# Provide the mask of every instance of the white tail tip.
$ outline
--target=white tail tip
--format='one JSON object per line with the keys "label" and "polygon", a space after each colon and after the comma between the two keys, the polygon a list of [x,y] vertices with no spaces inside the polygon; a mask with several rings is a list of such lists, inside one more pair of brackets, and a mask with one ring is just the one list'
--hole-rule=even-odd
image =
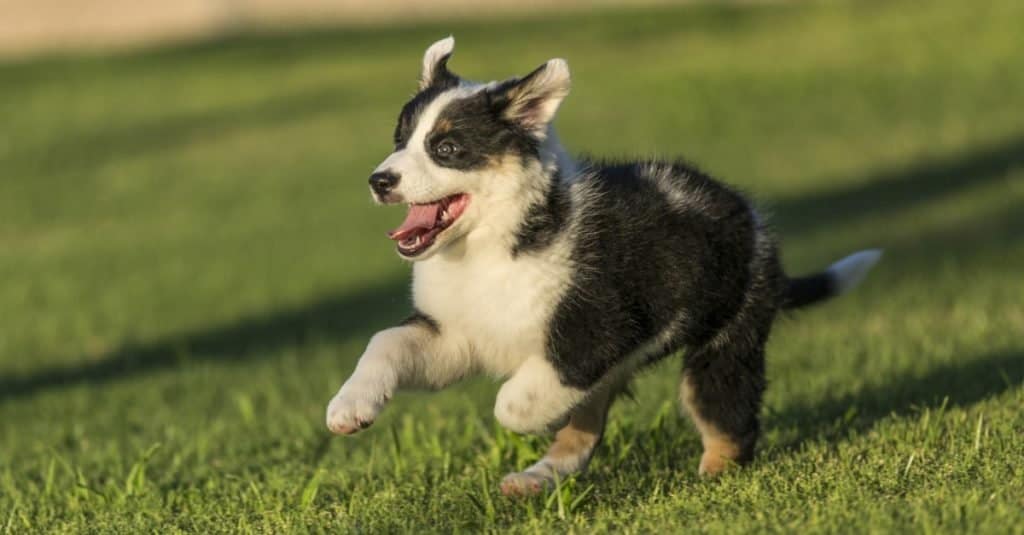
{"label": "white tail tip", "polygon": [[852,254],[832,264],[828,269],[828,273],[832,276],[836,286],[836,294],[842,294],[857,286],[871,269],[880,259],[883,251],[879,249],[869,249]]}

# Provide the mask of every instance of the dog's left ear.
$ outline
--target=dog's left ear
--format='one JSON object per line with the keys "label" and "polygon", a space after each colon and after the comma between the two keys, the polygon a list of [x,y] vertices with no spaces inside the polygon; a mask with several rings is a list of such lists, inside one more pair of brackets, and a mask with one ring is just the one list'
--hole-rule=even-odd
{"label": "dog's left ear", "polygon": [[570,88],[570,75],[567,62],[563,59],[552,59],[523,78],[509,80],[489,90],[492,105],[499,109],[505,118],[518,124],[537,135],[543,137],[561,102],[568,95]]}
{"label": "dog's left ear", "polygon": [[433,43],[426,51],[423,58],[419,87],[421,91],[433,86],[448,87],[458,86],[459,78],[448,70],[447,63],[453,53],[454,45],[454,38],[450,36]]}

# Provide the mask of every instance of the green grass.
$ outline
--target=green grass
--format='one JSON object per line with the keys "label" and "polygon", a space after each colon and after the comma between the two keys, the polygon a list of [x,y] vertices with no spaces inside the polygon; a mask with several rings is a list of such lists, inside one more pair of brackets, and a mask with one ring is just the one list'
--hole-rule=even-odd
{"label": "green grass", "polygon": [[[1020,46],[1024,3],[942,1],[678,7],[608,12],[531,22],[513,20],[410,28],[241,36],[220,42],[112,56],[43,58],[0,67],[0,532],[392,532],[396,531],[631,532],[1024,532],[1024,52]],[[372,429],[355,438],[330,438],[323,424],[324,408],[374,331],[405,316],[409,268],[398,261],[383,234],[401,218],[400,210],[371,207],[364,177],[386,155],[397,109],[413,88],[423,47],[450,32],[458,38],[454,70],[484,80],[525,72],[552,56],[568,57],[576,82],[557,122],[570,148],[605,155],[683,155],[756,196],[774,215],[791,273],[815,271],[846,252],[870,246],[886,247],[887,256],[862,288],[834,303],[780,322],[771,343],[763,441],[755,464],[712,482],[697,479],[698,439],[674,406],[679,360],[671,359],[640,378],[637,399],[616,406],[606,441],[589,472],[534,500],[508,500],[496,492],[501,475],[536,459],[545,441],[501,432],[490,415],[496,384],[476,379],[439,394],[401,394]]]}

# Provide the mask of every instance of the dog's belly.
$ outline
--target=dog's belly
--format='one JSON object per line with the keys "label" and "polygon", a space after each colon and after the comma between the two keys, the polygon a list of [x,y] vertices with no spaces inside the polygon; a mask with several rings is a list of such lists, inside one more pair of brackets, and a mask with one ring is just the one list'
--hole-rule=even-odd
{"label": "dog's belly", "polygon": [[570,271],[564,262],[553,262],[549,259],[479,255],[470,262],[465,255],[456,261],[440,256],[415,265],[413,291],[416,308],[439,322],[444,337],[458,350],[468,352],[481,371],[499,377],[508,377],[530,356],[545,356],[548,327],[554,310],[570,283]]}

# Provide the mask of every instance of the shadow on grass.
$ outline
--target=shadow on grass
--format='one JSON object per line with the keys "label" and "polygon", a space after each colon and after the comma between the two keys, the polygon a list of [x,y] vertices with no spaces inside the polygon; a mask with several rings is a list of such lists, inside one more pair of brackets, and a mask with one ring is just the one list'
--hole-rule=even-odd
{"label": "shadow on grass", "polygon": [[[867,431],[887,417],[915,416],[926,410],[970,406],[1024,385],[1024,349],[1011,349],[971,358],[964,362],[936,366],[924,373],[893,376],[878,384],[820,402],[793,406],[767,415],[762,426],[767,432],[782,427],[792,438],[774,442],[758,453],[754,465],[794,455],[806,441],[836,442]],[[593,484],[600,488],[636,487],[637,481],[649,482],[651,478],[696,482],[701,449],[699,437],[690,423],[683,418],[676,422],[662,422],[660,418],[646,428],[642,422],[626,422],[623,429],[609,434],[597,453],[591,470],[583,476],[583,485]],[[583,503],[584,510],[595,510],[613,503],[620,507],[648,499],[646,492],[608,495],[609,500],[593,499]]]}
{"label": "shadow on grass", "polygon": [[[405,311],[406,282],[390,281],[349,294],[328,297],[299,309],[279,311],[244,319],[235,323],[170,337],[143,345],[127,346],[83,364],[45,369],[23,377],[0,378],[0,401],[23,396],[56,387],[127,378],[197,360],[240,361],[272,355],[276,349],[310,339],[341,340],[356,334],[362,335],[399,319]],[[924,201],[933,196],[950,194],[981,181],[998,180],[1017,165],[1024,163],[1024,141],[1023,137],[955,159],[926,163],[916,167],[866,178],[864,183],[850,188],[777,203],[774,208],[789,214],[789,226],[799,226],[806,220],[818,225],[842,225],[845,219],[862,216],[867,212],[900,208],[907,203]],[[1014,241],[1024,229],[1024,219],[1015,210],[991,215],[976,224],[950,229],[956,239],[950,240],[947,232],[916,238],[903,259],[907,266],[922,266],[934,261],[939,254],[979,255]],[[1013,382],[1020,382],[1024,368],[1007,357],[1006,370]],[[826,423],[845,413],[848,402],[842,409],[825,407],[820,413],[829,415]],[[797,414],[782,415],[784,421],[797,422],[803,419]],[[895,400],[887,405],[890,410],[904,406]],[[266,120],[276,120],[277,112],[269,111]],[[804,412],[819,410],[807,407]]]}
{"label": "shadow on grass", "polygon": [[966,407],[1024,385],[1024,349],[1013,349],[972,358],[965,361],[938,366],[920,374],[894,376],[877,385],[808,405],[795,405],[770,415],[766,420],[766,428],[778,427],[797,430],[796,438],[772,446],[781,449],[775,453],[783,455],[810,440],[834,441],[870,429],[879,421],[891,415],[900,416],[915,414],[925,409],[937,409],[941,407]]}
{"label": "shadow on grass", "polygon": [[407,284],[398,280],[363,288],[353,293],[327,297],[299,308],[252,316],[233,323],[181,335],[168,337],[144,344],[128,346],[79,364],[46,368],[25,376],[0,378],[0,401],[26,396],[49,389],[127,379],[137,376],[200,361],[241,362],[272,357],[282,348],[301,344],[307,341],[341,341],[399,322],[408,311]]}
{"label": "shadow on grass", "polygon": [[960,190],[1005,178],[1012,169],[1024,166],[1024,136],[1019,136],[961,155],[923,161],[908,167],[874,174],[855,181],[848,187],[767,203],[777,224],[784,230],[783,234],[799,234],[802,229],[838,226],[848,221],[879,213],[905,209]]}

